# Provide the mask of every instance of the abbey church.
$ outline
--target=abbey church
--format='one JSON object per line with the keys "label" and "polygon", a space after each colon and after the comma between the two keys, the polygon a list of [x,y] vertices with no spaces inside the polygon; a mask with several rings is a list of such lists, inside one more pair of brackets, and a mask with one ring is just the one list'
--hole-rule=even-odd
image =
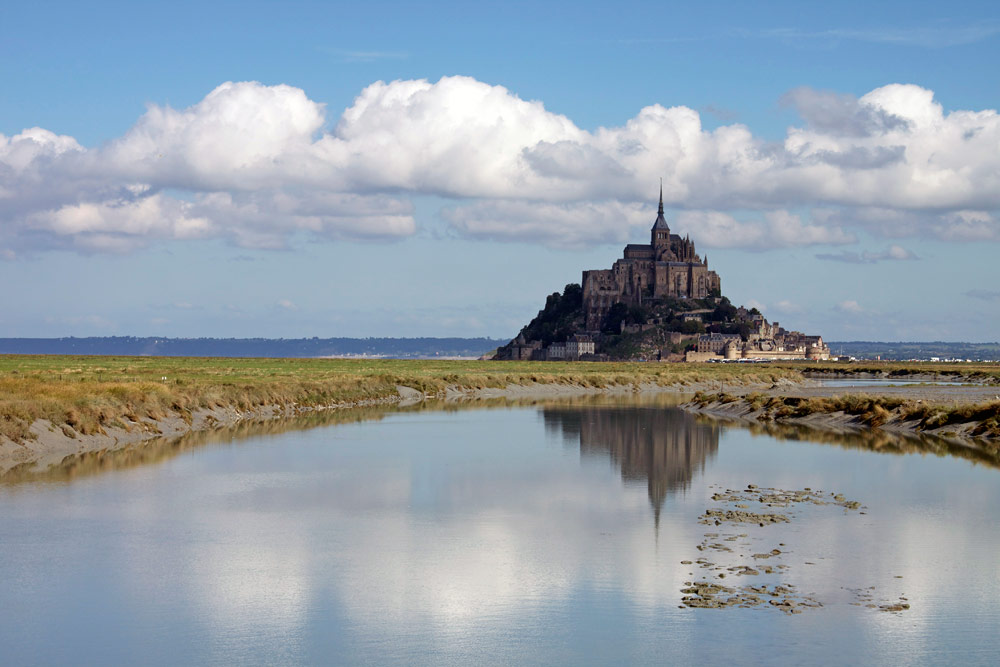
{"label": "abbey church", "polygon": [[615,262],[611,269],[584,271],[582,278],[583,306],[587,331],[595,331],[600,328],[602,320],[612,305],[619,302],[631,305],[641,305],[646,301],[663,297],[686,298],[700,298],[721,294],[721,282],[717,273],[708,269],[707,257],[703,261],[695,251],[694,243],[687,237],[672,234],[664,217],[662,190],[661,186],[658,214],[652,227],[650,244],[629,244],[625,247],[623,257]]}

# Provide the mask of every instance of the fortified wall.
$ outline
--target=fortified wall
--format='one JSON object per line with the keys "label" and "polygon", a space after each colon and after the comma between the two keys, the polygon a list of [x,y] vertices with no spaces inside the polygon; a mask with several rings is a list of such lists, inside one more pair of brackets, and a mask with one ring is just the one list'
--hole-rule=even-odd
{"label": "fortified wall", "polygon": [[742,307],[739,314],[744,319],[749,319],[753,328],[745,342],[740,335],[734,334],[708,333],[699,336],[696,349],[688,351],[685,356],[685,361],[692,362],[754,360],[763,361],[794,360],[826,360],[830,358],[830,351],[820,335],[807,335],[797,331],[787,331],[777,322],[769,323],[761,314],[750,316]]}

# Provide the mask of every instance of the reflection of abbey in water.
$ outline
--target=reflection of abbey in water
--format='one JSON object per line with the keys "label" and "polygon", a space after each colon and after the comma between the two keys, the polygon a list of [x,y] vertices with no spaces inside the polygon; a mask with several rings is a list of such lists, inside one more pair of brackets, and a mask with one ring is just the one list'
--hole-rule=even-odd
{"label": "reflection of abbey in water", "polygon": [[692,415],[676,408],[628,409],[608,407],[578,408],[545,408],[542,413],[546,429],[560,431],[566,440],[579,440],[581,454],[587,456],[609,456],[620,467],[623,480],[627,482],[645,481],[648,485],[648,492],[657,520],[667,494],[688,487],[696,471],[702,471],[706,462],[714,456],[718,448],[719,428],[713,423],[698,423]]}

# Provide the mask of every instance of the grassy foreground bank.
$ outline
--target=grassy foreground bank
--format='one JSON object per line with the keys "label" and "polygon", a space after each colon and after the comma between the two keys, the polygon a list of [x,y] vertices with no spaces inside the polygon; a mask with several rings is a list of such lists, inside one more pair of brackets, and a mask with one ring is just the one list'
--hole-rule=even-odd
{"label": "grassy foreground bank", "polygon": [[397,386],[406,386],[428,394],[439,394],[449,387],[465,389],[502,388],[536,383],[602,387],[633,384],[688,385],[710,382],[741,384],[773,382],[781,378],[800,379],[799,368],[771,365],[662,364],[652,363],[511,362],[380,360],[202,358],[90,356],[0,355],[0,435],[17,441],[32,437],[28,429],[38,419],[48,420],[68,434],[100,434],[106,425],[130,429],[131,423],[177,415],[188,418],[199,409],[228,408],[247,410],[268,406],[325,407],[398,397]]}

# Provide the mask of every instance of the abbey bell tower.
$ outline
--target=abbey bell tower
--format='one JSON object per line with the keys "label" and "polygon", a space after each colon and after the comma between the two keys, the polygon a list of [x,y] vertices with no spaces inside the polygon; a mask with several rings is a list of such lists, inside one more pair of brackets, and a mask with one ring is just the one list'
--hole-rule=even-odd
{"label": "abbey bell tower", "polygon": [[661,179],[658,215],[651,230],[651,244],[654,249],[654,256],[660,257],[662,249],[668,248],[670,244],[670,229],[664,217],[663,196]]}

